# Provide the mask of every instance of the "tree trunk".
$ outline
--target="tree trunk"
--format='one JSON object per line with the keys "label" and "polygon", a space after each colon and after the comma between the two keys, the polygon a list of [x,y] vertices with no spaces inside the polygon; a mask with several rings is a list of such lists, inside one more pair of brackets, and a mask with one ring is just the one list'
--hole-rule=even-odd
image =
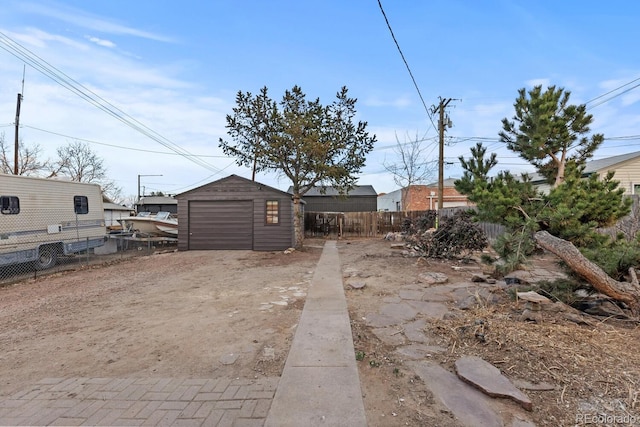
{"label": "tree trunk", "polygon": [[584,257],[576,247],[570,242],[559,238],[552,235],[546,231],[538,231],[534,236],[536,243],[541,247],[553,253],[563,260],[572,270],[581,276],[592,285],[594,289],[616,300],[626,303],[636,315],[640,312],[640,288],[628,282],[620,282],[615,280],[606,274],[601,268]]}
{"label": "tree trunk", "polygon": [[297,195],[293,195],[293,205],[294,209],[293,214],[294,234],[295,248],[298,249],[302,248],[303,244],[304,236],[304,224],[303,215],[301,207],[301,198]]}

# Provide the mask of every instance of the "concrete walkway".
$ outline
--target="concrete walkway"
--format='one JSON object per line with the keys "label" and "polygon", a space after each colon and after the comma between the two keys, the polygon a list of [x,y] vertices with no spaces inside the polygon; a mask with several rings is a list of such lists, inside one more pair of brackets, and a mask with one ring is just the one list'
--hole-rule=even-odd
{"label": "concrete walkway", "polygon": [[310,286],[303,312],[270,410],[265,425],[270,427],[295,426],[367,426],[366,418],[356,363],[352,335],[343,285],[339,257],[335,241],[327,241],[325,245]]}
{"label": "concrete walkway", "polygon": [[328,241],[325,246],[313,277],[298,327],[281,378],[241,379],[122,378],[45,378],[8,397],[0,399],[0,426],[13,425],[82,425],[135,426],[146,425],[169,426],[314,426],[366,426],[366,419],[356,363],[336,241]]}

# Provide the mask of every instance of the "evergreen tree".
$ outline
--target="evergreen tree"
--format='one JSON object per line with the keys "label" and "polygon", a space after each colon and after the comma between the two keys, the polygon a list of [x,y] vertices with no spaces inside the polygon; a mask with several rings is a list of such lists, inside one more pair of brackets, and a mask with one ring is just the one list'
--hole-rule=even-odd
{"label": "evergreen tree", "polygon": [[[533,233],[542,230],[572,243],[608,272],[615,272],[635,261],[640,262],[640,242],[621,242],[598,232],[598,228],[610,226],[630,212],[631,198],[626,198],[612,171],[604,176],[584,176],[585,163],[605,138],[599,133],[586,138],[593,117],[587,114],[584,105],[576,106],[568,104],[569,92],[551,86],[544,94],[540,85],[527,93],[521,89],[514,105],[516,112],[512,122],[504,119],[500,138],[513,151],[532,164],[553,186],[547,195],[537,191],[525,174],[519,180],[508,172],[501,172],[489,179],[489,170],[498,164],[494,154],[486,160],[486,149],[479,144],[471,150],[472,157],[467,160],[459,158],[465,171],[462,179],[456,182],[456,188],[476,204],[477,214],[480,219],[505,225],[508,231],[498,239],[494,247],[502,258],[501,272],[505,272],[518,267],[535,248]],[[613,263],[610,259],[625,260]],[[622,257],[622,253],[635,255]]]}
{"label": "evergreen tree", "polygon": [[536,167],[537,171],[547,179],[553,186],[557,186],[564,181],[566,164],[571,160],[579,166],[584,165],[604,140],[603,134],[594,134],[587,138],[593,118],[591,114],[587,114],[585,105],[569,105],[570,92],[551,85],[544,93],[541,86],[536,86],[528,92],[523,88],[518,91],[519,95],[514,104],[515,114],[510,122],[507,118],[502,119],[503,130],[499,132],[500,140],[506,144],[508,148]]}

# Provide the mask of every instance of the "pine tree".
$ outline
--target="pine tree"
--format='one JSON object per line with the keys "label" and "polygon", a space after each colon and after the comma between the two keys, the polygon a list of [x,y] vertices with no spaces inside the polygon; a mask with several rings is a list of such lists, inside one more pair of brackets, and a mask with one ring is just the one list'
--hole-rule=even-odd
{"label": "pine tree", "polygon": [[595,150],[600,146],[604,139],[602,134],[587,135],[590,131],[589,125],[593,122],[593,116],[586,113],[586,105],[569,105],[570,92],[551,85],[544,93],[541,86],[536,86],[528,92],[523,88],[518,91],[519,95],[514,104],[515,114],[510,122],[507,118],[502,119],[503,130],[499,132],[500,140],[506,143],[507,148],[515,152],[522,158],[532,164],[553,186],[557,186],[564,181],[566,164],[572,160],[579,166],[584,165],[587,160],[592,157]]}

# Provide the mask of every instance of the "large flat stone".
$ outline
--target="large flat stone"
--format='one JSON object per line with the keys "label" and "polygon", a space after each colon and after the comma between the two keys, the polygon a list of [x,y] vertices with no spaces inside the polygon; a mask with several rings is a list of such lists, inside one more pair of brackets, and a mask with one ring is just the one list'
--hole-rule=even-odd
{"label": "large flat stone", "polygon": [[414,318],[418,312],[418,310],[407,303],[404,302],[400,303],[396,303],[386,304],[382,306],[380,310],[380,314],[390,317],[397,320],[399,322],[409,320]]}
{"label": "large flat stone", "polygon": [[494,366],[480,358],[475,356],[465,356],[455,361],[455,368],[458,376],[467,383],[479,389],[491,397],[499,397],[512,399],[518,403],[526,410],[532,411],[532,401],[522,392]]}
{"label": "large flat stone", "polygon": [[423,291],[415,290],[400,290],[398,294],[401,299],[406,300],[415,300],[419,301],[422,300],[424,293]]}
{"label": "large flat stone", "polygon": [[433,319],[442,319],[445,314],[449,312],[448,306],[438,302],[418,301],[407,301],[407,304],[421,314]]}
{"label": "large flat stone", "polygon": [[407,366],[411,368],[423,381],[437,399],[465,426],[482,427],[503,427],[503,422],[500,416],[491,408],[490,399],[479,391],[466,384],[454,375],[437,364],[425,361],[418,362],[407,362]]}
{"label": "large flat stone", "polygon": [[424,289],[422,297],[422,301],[436,301],[440,302],[447,301],[453,301],[453,297],[451,293],[452,288],[445,286],[435,286]]}
{"label": "large flat stone", "polygon": [[401,333],[402,331],[395,328],[390,328],[376,328],[372,330],[373,334],[377,336],[382,342],[388,345],[395,346],[401,345],[405,343],[405,338]]}
{"label": "large flat stone", "polygon": [[423,319],[417,319],[417,320],[404,324],[404,334],[406,338],[410,341],[414,342],[427,343],[429,340],[424,331],[427,322]]}
{"label": "large flat stone", "polygon": [[371,313],[366,315],[364,321],[368,326],[380,328],[385,327],[396,325],[402,323],[402,322],[396,319],[389,316],[375,313]]}

